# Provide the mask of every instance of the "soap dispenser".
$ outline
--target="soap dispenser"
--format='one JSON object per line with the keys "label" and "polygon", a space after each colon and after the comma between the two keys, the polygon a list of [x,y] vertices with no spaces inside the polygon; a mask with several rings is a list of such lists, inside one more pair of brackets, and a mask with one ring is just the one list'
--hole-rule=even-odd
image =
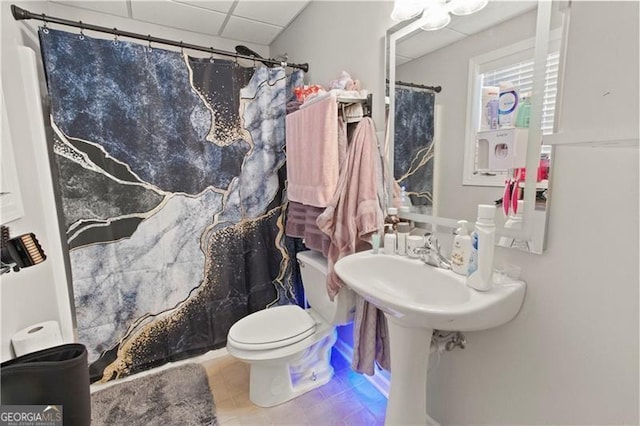
{"label": "soap dispenser", "polygon": [[495,205],[478,205],[478,217],[475,225],[475,229],[471,237],[471,253],[468,271],[467,285],[470,287],[480,291],[487,291],[491,289],[492,285],[493,262],[495,238],[495,224],[494,220],[496,208]]}
{"label": "soap dispenser", "polygon": [[460,220],[458,223],[459,227],[456,232],[456,235],[453,242],[453,246],[451,254],[451,269],[456,273],[467,276],[468,272],[469,261],[471,253],[471,237],[468,232],[466,220]]}

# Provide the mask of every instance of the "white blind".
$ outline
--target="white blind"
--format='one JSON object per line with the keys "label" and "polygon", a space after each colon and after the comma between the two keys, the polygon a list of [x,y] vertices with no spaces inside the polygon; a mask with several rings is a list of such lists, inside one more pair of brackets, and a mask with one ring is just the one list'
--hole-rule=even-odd
{"label": "white blind", "polygon": [[[533,88],[533,74],[534,60],[530,59],[506,66],[503,66],[496,69],[487,71],[481,74],[481,86],[498,86],[502,82],[511,82],[517,87],[520,94],[527,92],[531,92]],[[552,134],[554,122],[560,51],[549,53],[547,60],[545,78],[544,95],[542,109],[542,131],[543,135]]]}

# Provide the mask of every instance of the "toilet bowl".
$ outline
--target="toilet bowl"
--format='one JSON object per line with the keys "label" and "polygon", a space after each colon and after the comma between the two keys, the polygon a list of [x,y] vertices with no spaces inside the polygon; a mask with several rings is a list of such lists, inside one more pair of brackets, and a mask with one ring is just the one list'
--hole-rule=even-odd
{"label": "toilet bowl", "polygon": [[227,339],[227,349],[229,354],[250,365],[250,400],[255,404],[262,407],[269,407],[283,403],[327,383],[333,377],[333,369],[330,363],[331,348],[337,339],[336,326],[346,324],[352,321],[355,308],[355,297],[353,292],[344,286],[331,302],[326,289],[327,261],[319,252],[310,251],[297,253],[307,301],[311,307],[305,310],[295,305],[278,306],[259,311],[245,317],[234,324],[229,331]]}

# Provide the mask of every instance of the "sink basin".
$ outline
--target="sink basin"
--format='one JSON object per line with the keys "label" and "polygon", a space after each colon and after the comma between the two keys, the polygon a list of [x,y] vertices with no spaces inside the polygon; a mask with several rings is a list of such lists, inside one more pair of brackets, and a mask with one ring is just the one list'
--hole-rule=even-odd
{"label": "sink basin", "polygon": [[466,286],[466,278],[453,272],[427,265],[420,260],[382,254],[375,254],[365,251],[342,258],[334,266],[336,273],[351,289],[384,312],[388,323],[390,343],[391,381],[385,424],[392,425],[406,424],[435,425],[439,424],[428,416],[426,404],[428,363],[433,329],[453,331],[471,331],[492,328],[506,323],[516,316],[523,302],[526,284],[521,281],[502,283],[485,292],[478,291]]}
{"label": "sink basin", "polygon": [[525,282],[517,281],[496,285],[490,291],[482,292],[466,287],[466,278],[451,271],[427,265],[420,260],[381,254],[376,254],[366,251],[342,258],[335,264],[335,270],[339,277],[354,291],[386,313],[408,326],[457,331],[471,331],[492,328],[503,324],[513,319],[520,309],[525,293]]}

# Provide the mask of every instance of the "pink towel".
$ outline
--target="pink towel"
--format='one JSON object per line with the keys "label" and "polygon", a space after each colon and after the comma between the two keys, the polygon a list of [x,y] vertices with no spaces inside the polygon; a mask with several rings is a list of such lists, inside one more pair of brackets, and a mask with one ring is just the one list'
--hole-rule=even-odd
{"label": "pink towel", "polygon": [[378,197],[378,178],[380,174],[380,157],[378,153],[374,126],[371,118],[365,117],[357,126],[354,132],[338,183],[335,195],[325,210],[318,218],[317,223],[321,231],[328,235],[331,240],[328,256],[329,273],[327,283],[329,296],[333,298],[344,284],[333,270],[333,265],[342,257],[371,247],[368,242],[372,233],[379,232],[383,226],[383,214]]}
{"label": "pink towel", "polygon": [[[367,117],[358,124],[353,134],[346,159],[342,169],[335,196],[326,209],[318,218],[317,223],[321,230],[332,238],[328,254],[328,270],[327,285],[329,294],[332,299],[344,284],[334,271],[334,265],[340,258],[369,248],[368,240],[371,234],[382,230],[383,222],[383,214],[380,204],[379,196],[382,172],[381,161],[378,151],[373,121]],[[384,368],[390,370],[389,340],[386,320],[382,312],[362,298],[357,297],[354,325],[354,352],[352,360],[352,368],[356,371],[371,375],[374,371],[374,359]]]}
{"label": "pink towel", "polygon": [[327,257],[330,244],[330,240],[328,236],[320,231],[316,223],[317,218],[324,210],[323,208],[313,207],[290,201],[288,205],[285,232],[286,235],[292,237],[303,238],[305,246],[310,249],[321,252]]}
{"label": "pink towel", "polygon": [[286,116],[286,138],[287,178],[288,182],[287,195],[289,200],[317,207],[325,207],[334,195],[339,175],[340,158],[338,132],[338,109],[335,97],[327,95],[327,98],[301,109]]}

